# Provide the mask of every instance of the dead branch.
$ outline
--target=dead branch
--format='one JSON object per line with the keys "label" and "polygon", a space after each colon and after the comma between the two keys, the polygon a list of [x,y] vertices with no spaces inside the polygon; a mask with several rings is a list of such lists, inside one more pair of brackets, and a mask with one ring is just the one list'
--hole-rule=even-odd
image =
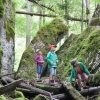
{"label": "dead branch", "polygon": [[35,0],[27,0],[30,1],[38,5],[48,9],[56,13],[58,13],[53,9],[51,8],[39,3]]}
{"label": "dead branch", "polygon": [[16,11],[16,13],[20,14],[24,14],[33,16],[33,15],[37,16],[48,17],[58,17],[56,15],[52,15],[44,14],[39,14],[31,12],[21,11]]}

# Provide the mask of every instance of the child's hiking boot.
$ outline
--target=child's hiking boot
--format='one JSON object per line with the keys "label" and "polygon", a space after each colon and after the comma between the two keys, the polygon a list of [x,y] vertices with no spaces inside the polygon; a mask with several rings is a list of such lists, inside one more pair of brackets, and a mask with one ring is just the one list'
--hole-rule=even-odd
{"label": "child's hiking boot", "polygon": [[54,86],[54,80],[50,80],[49,83],[51,86]]}

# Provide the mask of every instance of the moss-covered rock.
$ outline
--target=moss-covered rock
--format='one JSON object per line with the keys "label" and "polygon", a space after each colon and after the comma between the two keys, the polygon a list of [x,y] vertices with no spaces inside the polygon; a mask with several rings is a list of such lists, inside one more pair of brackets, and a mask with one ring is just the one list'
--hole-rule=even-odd
{"label": "moss-covered rock", "polygon": [[44,59],[48,51],[48,46],[51,44],[57,44],[60,40],[61,39],[63,38],[68,29],[68,28],[61,19],[57,18],[55,19],[51,22],[43,26],[37,33],[36,37],[34,38],[33,39],[30,44],[24,52],[22,56],[22,57],[19,67],[19,71],[17,75],[24,78],[34,78],[36,73],[36,64],[34,60],[36,53],[35,54],[36,49],[41,49],[43,53]]}
{"label": "moss-covered rock", "polygon": [[[79,36],[76,37],[78,38],[75,38],[73,43],[70,43],[73,45],[69,45],[71,44],[69,43],[68,42],[69,46],[68,48],[65,44],[65,48],[60,51],[59,56],[60,62],[63,62],[61,66],[61,67],[58,66],[59,73],[57,74],[61,74],[60,75],[65,77],[70,75],[71,71],[71,67],[70,60],[75,59],[73,58],[77,58],[79,60],[77,61],[82,61],[87,67],[91,72],[92,67],[94,66],[96,62],[95,63],[97,56],[97,54],[100,50],[100,30],[96,28],[88,27],[87,29],[82,32]],[[61,68],[62,66],[62,70],[64,71],[59,70],[59,68]],[[66,52],[63,52],[64,51]]]}

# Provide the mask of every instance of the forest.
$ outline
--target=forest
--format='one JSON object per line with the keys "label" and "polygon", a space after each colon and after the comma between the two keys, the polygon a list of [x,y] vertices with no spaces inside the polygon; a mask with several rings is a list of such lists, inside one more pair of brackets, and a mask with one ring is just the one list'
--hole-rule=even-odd
{"label": "forest", "polygon": [[0,0],[0,71],[0,100],[100,100],[100,0],[41,0]]}

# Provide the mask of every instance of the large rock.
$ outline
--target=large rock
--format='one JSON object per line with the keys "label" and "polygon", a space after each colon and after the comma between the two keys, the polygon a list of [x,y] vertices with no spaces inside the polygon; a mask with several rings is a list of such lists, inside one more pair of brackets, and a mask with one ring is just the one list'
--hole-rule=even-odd
{"label": "large rock", "polygon": [[13,72],[14,64],[14,34],[15,36],[14,31],[14,13],[13,15],[11,0],[0,0],[0,67],[2,67],[2,71],[1,71],[3,75],[8,73],[12,73]]}
{"label": "large rock", "polygon": [[20,77],[27,78],[31,78],[35,77],[36,71],[36,64],[34,60],[36,53],[35,54],[36,49],[41,49],[43,53],[44,59],[48,51],[48,46],[51,44],[57,44],[67,33],[68,28],[64,23],[62,20],[57,18],[58,19],[55,19],[51,22],[47,24],[43,27],[37,32],[37,36],[34,38],[33,39],[28,47],[24,52],[22,56],[22,57],[19,67],[18,74],[16,74]]}
{"label": "large rock", "polygon": [[99,58],[100,60],[100,53],[99,55],[100,47],[100,30],[96,28],[90,27],[87,28],[87,29],[83,31],[80,35],[73,38],[74,39],[73,41],[71,37],[68,38],[70,42],[67,42],[62,50],[60,50],[59,55],[60,63],[58,67],[58,74],[65,77],[70,75],[72,67],[71,66],[70,61],[75,58],[79,59],[78,60],[83,62],[87,67],[91,73],[94,73],[98,71],[100,63]]}

